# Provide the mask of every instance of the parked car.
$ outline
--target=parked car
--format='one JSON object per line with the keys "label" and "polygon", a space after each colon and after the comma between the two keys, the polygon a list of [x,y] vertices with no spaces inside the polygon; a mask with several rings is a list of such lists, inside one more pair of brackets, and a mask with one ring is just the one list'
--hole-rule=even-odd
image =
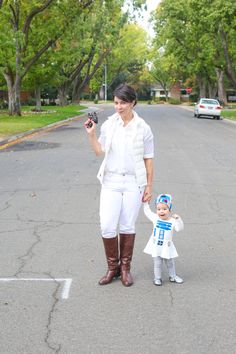
{"label": "parked car", "polygon": [[212,117],[216,119],[220,119],[221,111],[222,108],[218,100],[214,99],[206,98],[201,98],[196,104],[194,110],[194,117],[200,118],[202,116],[208,116]]}

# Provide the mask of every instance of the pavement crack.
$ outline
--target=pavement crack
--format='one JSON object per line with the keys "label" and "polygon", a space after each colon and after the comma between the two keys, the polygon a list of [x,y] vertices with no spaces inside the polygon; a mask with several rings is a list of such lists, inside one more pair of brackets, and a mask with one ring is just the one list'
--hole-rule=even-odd
{"label": "pavement crack", "polygon": [[4,212],[6,210],[11,207],[10,203],[7,201],[6,200],[5,204],[1,210],[0,208],[0,213]]}
{"label": "pavement crack", "polygon": [[170,301],[172,308],[174,304],[174,300],[173,295],[171,290],[169,288]]}
{"label": "pavement crack", "polygon": [[10,202],[15,194],[16,194],[16,191],[14,191],[10,196],[8,200],[6,200],[4,204],[2,209],[0,209],[0,213],[1,213],[10,208],[11,206]]}
{"label": "pavement crack", "polygon": [[31,245],[24,255],[21,256],[16,259],[19,261],[20,261],[20,266],[17,271],[17,272],[13,275],[17,277],[22,272],[28,261],[32,259],[34,255],[34,250],[37,245],[41,242],[41,238],[37,231],[38,227],[36,226],[34,227],[33,236],[35,237],[35,241]]}
{"label": "pavement crack", "polygon": [[51,339],[52,333],[52,329],[53,317],[56,311],[56,307],[58,302],[59,302],[59,299],[57,295],[61,285],[50,273],[47,273],[48,276],[52,279],[53,279],[56,285],[56,289],[54,291],[52,295],[53,300],[51,308],[48,316],[46,328],[47,331],[45,336],[44,341],[49,349],[53,351],[55,353],[59,353],[61,350],[61,344],[58,344],[52,341],[54,340]]}

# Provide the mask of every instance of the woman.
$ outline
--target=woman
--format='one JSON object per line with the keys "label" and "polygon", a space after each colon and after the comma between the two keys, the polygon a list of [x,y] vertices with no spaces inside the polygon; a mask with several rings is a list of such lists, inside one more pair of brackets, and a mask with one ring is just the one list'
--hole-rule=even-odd
{"label": "woman", "polygon": [[[137,97],[133,88],[125,84],[121,84],[114,92],[114,101],[116,113],[111,116],[102,124],[100,137],[97,139],[95,131],[96,124],[89,119],[85,122],[85,126],[89,139],[91,145],[96,155],[104,155],[104,159],[102,163],[97,176],[102,185],[100,199],[100,220],[102,237],[108,266],[107,274],[101,278],[99,282],[100,285],[105,285],[111,282],[113,278],[121,276],[121,281],[124,286],[132,286],[133,280],[130,271],[135,238],[135,225],[142,202],[146,202],[150,201],[152,194],[153,166],[154,147],[153,146],[153,135],[150,128],[145,122],[133,109],[137,102]],[[119,228],[119,241],[117,234],[118,226]]]}

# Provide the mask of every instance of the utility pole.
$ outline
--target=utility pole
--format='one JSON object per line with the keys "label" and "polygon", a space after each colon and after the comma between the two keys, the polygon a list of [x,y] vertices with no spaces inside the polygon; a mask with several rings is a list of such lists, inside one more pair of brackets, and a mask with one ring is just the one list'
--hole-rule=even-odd
{"label": "utility pole", "polygon": [[105,101],[107,101],[107,64],[104,64],[104,76],[105,82],[104,86],[105,96]]}

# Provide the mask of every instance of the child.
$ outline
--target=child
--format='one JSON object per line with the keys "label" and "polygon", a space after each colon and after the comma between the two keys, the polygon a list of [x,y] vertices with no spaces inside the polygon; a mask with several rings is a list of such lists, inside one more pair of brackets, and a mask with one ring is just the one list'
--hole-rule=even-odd
{"label": "child", "polygon": [[152,212],[150,208],[148,203],[144,203],[144,212],[148,219],[153,222],[153,231],[151,236],[144,250],[145,253],[149,254],[153,257],[154,263],[154,284],[158,286],[162,286],[162,281],[161,277],[163,258],[168,270],[169,275],[169,279],[171,282],[175,282],[179,284],[183,283],[183,279],[176,275],[175,269],[174,258],[178,256],[177,252],[172,240],[173,233],[183,230],[184,227],[182,219],[176,213],[171,216],[172,204],[172,200],[171,195],[167,194],[160,194],[155,201],[156,209],[156,213]]}

